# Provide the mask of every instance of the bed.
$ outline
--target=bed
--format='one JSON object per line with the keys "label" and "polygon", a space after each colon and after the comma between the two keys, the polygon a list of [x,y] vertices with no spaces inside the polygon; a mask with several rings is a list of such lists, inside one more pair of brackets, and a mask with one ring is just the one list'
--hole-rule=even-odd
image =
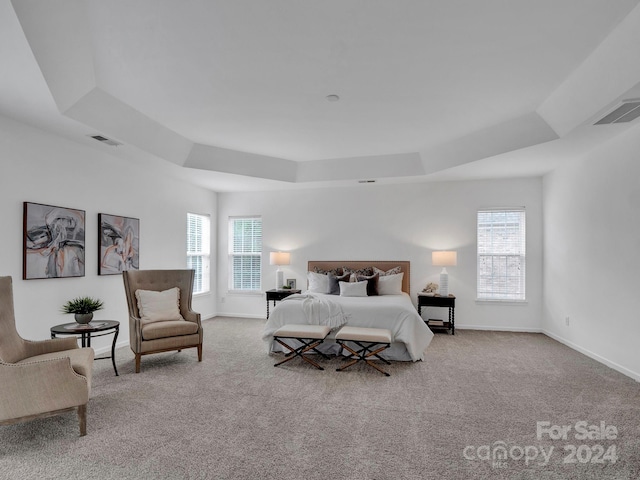
{"label": "bed", "polygon": [[[390,329],[394,340],[390,348],[381,355],[389,360],[402,361],[417,361],[423,359],[425,350],[431,341],[433,334],[418,314],[410,296],[410,261],[308,261],[308,289],[300,294],[291,295],[276,305],[264,327],[262,337],[269,352],[281,352],[284,348],[273,340],[273,333],[284,324],[322,324],[332,326],[332,331],[319,349],[328,354],[340,354],[340,348],[334,341],[335,334],[341,325]],[[349,296],[349,289],[361,291],[366,287],[362,283],[355,285],[357,281],[366,282],[367,293],[374,293],[373,288],[376,283],[380,295]],[[343,294],[335,294],[336,277],[343,281],[350,280],[349,285],[339,285]],[[325,293],[324,276],[331,280],[334,294]]]}

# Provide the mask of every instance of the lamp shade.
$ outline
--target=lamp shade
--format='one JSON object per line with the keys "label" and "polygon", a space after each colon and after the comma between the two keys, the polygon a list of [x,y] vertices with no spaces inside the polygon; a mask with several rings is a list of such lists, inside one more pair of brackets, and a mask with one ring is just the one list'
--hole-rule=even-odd
{"label": "lamp shade", "polygon": [[457,265],[457,251],[433,251],[432,254],[432,265],[437,266],[442,266],[444,267],[449,266],[453,266]]}
{"label": "lamp shade", "polygon": [[290,265],[290,253],[286,252],[270,252],[270,265]]}

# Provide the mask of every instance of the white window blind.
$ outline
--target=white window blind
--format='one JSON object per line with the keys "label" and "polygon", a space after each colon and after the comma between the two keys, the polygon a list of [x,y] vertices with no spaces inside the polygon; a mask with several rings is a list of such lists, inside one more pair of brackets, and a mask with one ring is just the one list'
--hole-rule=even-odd
{"label": "white window blind", "polygon": [[508,209],[493,209],[479,210],[477,217],[477,296],[478,300],[510,301],[525,301],[526,241],[526,217],[524,208],[510,208]]}
{"label": "white window blind", "polygon": [[242,291],[261,291],[262,239],[262,221],[260,217],[230,217],[229,222],[229,290]]}
{"label": "white window blind", "polygon": [[209,292],[210,288],[210,216],[188,213],[187,216],[187,268],[195,270],[194,281],[194,294],[204,293]]}

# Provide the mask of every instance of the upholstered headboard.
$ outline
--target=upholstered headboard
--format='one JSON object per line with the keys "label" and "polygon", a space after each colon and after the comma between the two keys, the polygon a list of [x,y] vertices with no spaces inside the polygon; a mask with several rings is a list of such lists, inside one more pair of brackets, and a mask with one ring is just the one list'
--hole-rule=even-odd
{"label": "upholstered headboard", "polygon": [[324,270],[330,270],[342,267],[347,267],[355,270],[370,267],[375,267],[385,271],[389,270],[395,267],[400,266],[402,272],[404,272],[402,287],[403,291],[410,295],[410,261],[308,261],[308,271],[314,271],[314,268],[318,268]]}

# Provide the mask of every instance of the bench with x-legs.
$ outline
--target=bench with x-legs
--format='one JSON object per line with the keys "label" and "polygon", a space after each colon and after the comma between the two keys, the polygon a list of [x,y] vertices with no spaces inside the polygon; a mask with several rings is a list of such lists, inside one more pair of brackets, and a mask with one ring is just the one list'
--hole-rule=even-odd
{"label": "bench with x-legs", "polygon": [[330,327],[323,325],[312,325],[304,324],[300,325],[292,324],[288,324],[281,327],[273,333],[274,340],[289,350],[284,360],[273,365],[278,366],[291,360],[298,357],[319,369],[324,371],[324,368],[304,354],[308,352],[313,351],[328,359],[328,357],[315,348],[321,344],[330,332]]}
{"label": "bench with x-legs", "polygon": [[[383,358],[379,354],[390,346],[392,341],[392,335],[390,330],[386,329],[344,326],[340,330],[336,335],[336,340],[339,345],[351,353],[352,361],[336,370],[342,371],[359,362],[363,362],[387,376],[391,376],[372,362],[373,356],[390,366],[390,362]],[[352,348],[351,343],[358,346]]]}

